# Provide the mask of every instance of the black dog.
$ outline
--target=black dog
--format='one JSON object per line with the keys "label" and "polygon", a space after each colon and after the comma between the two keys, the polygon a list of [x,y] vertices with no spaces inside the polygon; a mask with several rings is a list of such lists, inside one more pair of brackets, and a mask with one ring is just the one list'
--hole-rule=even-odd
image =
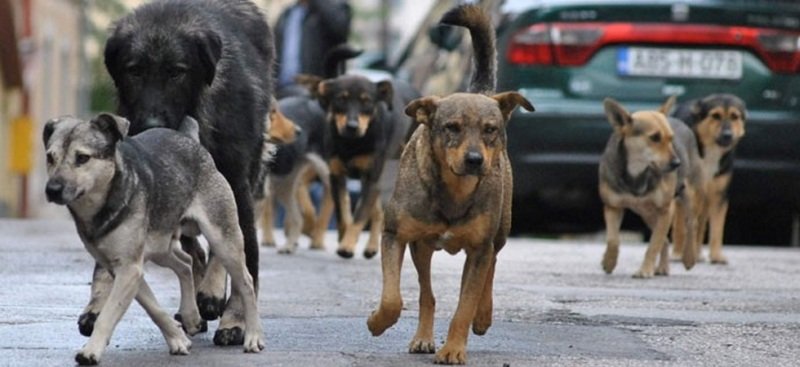
{"label": "black dog", "polygon": [[[117,22],[105,48],[105,64],[118,90],[118,112],[131,121],[131,135],[155,127],[177,128],[186,114],[199,121],[201,144],[209,150],[218,169],[230,184],[235,195],[240,226],[244,236],[246,264],[258,290],[258,249],[253,210],[253,193],[259,191],[260,174],[263,168],[261,157],[263,146],[264,120],[268,114],[271,96],[274,53],[270,29],[257,7],[248,0],[163,0],[145,4]],[[225,313],[214,339],[217,344],[239,344],[243,343],[240,305],[230,304],[225,308],[225,272],[212,255],[204,280],[198,287],[198,301],[203,318],[216,319],[224,309],[233,311]],[[181,238],[185,247],[197,248],[196,239]]]}
{"label": "black dog", "polygon": [[[383,225],[383,214],[379,198],[381,193],[380,180],[387,160],[398,158],[403,144],[407,140],[411,119],[403,113],[405,104],[420,96],[411,86],[400,81],[383,81],[375,83],[362,76],[346,75],[309,84],[313,95],[327,114],[330,144],[329,161],[332,188],[340,240],[337,254],[345,258],[352,258],[359,234],[370,221],[370,236],[363,256],[370,258],[376,254]],[[352,215],[346,187],[346,177],[361,179],[361,196]]]}

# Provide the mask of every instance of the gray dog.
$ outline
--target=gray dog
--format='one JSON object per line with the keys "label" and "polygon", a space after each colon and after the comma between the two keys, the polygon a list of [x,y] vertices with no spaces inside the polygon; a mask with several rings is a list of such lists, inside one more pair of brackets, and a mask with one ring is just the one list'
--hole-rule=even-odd
{"label": "gray dog", "polygon": [[224,177],[217,171],[210,155],[199,143],[197,121],[187,116],[177,131],[161,128],[152,129],[128,138],[129,121],[110,114],[102,114],[89,122],[70,117],[51,119],[45,126],[43,136],[47,157],[48,180],[46,190],[48,201],[67,206],[75,222],[79,235],[88,251],[112,276],[110,290],[88,342],[76,356],[78,364],[96,364],[109,341],[114,328],[134,298],[138,301],[161,330],[172,354],[187,354],[192,343],[178,324],[159,306],[143,276],[144,262],[148,260],[172,269],[179,277],[181,292],[180,316],[187,334],[192,335],[201,330],[203,322],[194,299],[194,289],[190,256],[183,251],[177,240],[181,233],[195,235],[202,233],[232,278],[232,303],[237,303],[244,311],[245,323],[244,352],[258,352],[264,348],[263,334],[259,318],[252,278],[245,268],[243,236],[238,224],[237,210],[232,191]]}

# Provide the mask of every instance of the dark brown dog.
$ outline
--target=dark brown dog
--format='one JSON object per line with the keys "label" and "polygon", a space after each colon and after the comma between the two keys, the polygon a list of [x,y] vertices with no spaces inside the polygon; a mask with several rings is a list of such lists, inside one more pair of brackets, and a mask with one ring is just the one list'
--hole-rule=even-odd
{"label": "dark brown dog", "polygon": [[[695,134],[700,152],[704,188],[701,192],[701,204],[699,210],[699,227],[697,245],[698,259],[702,259],[702,249],[707,227],[709,230],[709,256],[712,264],[727,264],[727,260],[722,253],[723,234],[728,206],[727,191],[732,178],[734,149],[745,133],[746,106],[742,100],[732,94],[713,94],[698,100],[690,101],[680,106],[674,115],[690,126]],[[680,257],[683,249],[676,244],[673,250],[673,257]]]}
{"label": "dark brown dog", "polygon": [[[303,83],[310,87],[312,93],[326,113],[329,127],[328,136],[330,140],[328,159],[331,185],[339,229],[339,245],[337,254],[345,258],[352,258],[360,234],[369,222],[370,234],[367,246],[363,253],[367,259],[377,254],[380,232],[383,226],[383,212],[380,198],[382,189],[380,182],[387,160],[398,158],[412,121],[403,112],[403,106],[420,95],[407,84],[397,81],[383,81],[375,83],[362,76],[354,75],[346,75],[326,80],[308,75]],[[361,179],[361,192],[359,200],[352,214],[346,183],[347,177]]]}
{"label": "dark brown dog", "polygon": [[444,249],[453,255],[463,249],[467,253],[458,308],[451,322],[447,340],[435,357],[435,363],[460,364],[466,363],[466,347],[469,328],[477,335],[483,335],[492,323],[492,288],[497,254],[504,245],[511,225],[512,173],[506,150],[505,124],[518,105],[532,112],[534,107],[517,92],[494,94],[495,78],[495,51],[494,34],[488,17],[478,6],[461,6],[445,14],[441,23],[468,27],[472,36],[475,53],[476,70],[470,85],[470,93],[457,93],[444,98],[428,97],[416,100],[407,106],[406,113],[420,123],[404,150],[400,163],[399,174],[394,193],[386,208],[382,245],[383,291],[379,308],[369,317],[368,326],[373,335],[380,335],[398,320],[402,307],[400,288],[400,272],[406,244],[409,244],[420,282],[420,308],[418,329],[409,346],[410,353],[432,353],[436,350],[433,335],[434,298],[430,282],[430,261],[434,250]]}

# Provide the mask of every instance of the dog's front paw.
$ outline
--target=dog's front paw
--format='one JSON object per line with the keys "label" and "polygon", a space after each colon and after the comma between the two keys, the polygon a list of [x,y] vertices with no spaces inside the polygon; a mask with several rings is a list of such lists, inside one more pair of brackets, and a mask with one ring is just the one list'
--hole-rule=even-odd
{"label": "dog's front paw", "polygon": [[654,273],[654,275],[659,276],[668,276],[669,274],[669,266],[667,265],[661,265],[657,267]]}
{"label": "dog's front paw", "polygon": [[180,323],[181,328],[190,336],[196,335],[198,333],[203,332],[207,332],[208,328],[207,321],[202,319],[198,314],[193,317],[191,321],[184,320],[180,313],[176,313],[174,316],[175,320]]}
{"label": "dog's front paw", "polygon": [[368,318],[367,323],[368,328],[373,336],[378,336],[382,334],[387,329],[392,326],[398,321],[400,314],[400,308],[397,308],[397,311],[387,312],[380,309],[372,313],[372,315]]}
{"label": "dog's front paw", "polygon": [[436,354],[434,360],[435,364],[445,364],[449,365],[456,364],[466,364],[467,360],[467,355],[466,351],[465,346],[453,347],[446,343]]}
{"label": "dog's front paw", "polygon": [[366,259],[370,259],[374,257],[377,253],[377,250],[367,249],[365,249],[363,253],[363,255]]}
{"label": "dog's front paw", "polygon": [[213,340],[214,344],[218,346],[244,345],[244,333],[242,328],[238,327],[232,327],[230,328],[218,329],[215,333]]}
{"label": "dog's front paw", "polygon": [[345,249],[339,248],[336,253],[341,257],[346,259],[350,259],[353,258],[354,254],[352,251]]}
{"label": "dog's front paw", "polygon": [[654,270],[650,269],[640,269],[635,273],[633,274],[633,278],[641,279],[652,278],[655,274]]}
{"label": "dog's front paw", "polygon": [[221,316],[225,309],[225,299],[207,295],[203,293],[197,293],[196,300],[200,314],[203,319],[208,321],[215,320]]}
{"label": "dog's front paw", "polygon": [[618,251],[612,250],[606,250],[602,262],[602,268],[607,274],[611,274],[615,268],[617,263]]}
{"label": "dog's front paw", "polygon": [[312,242],[309,248],[312,250],[325,250],[325,244],[320,242],[321,243]]}
{"label": "dog's front paw", "polygon": [[714,265],[727,265],[728,261],[726,257],[720,254],[714,254],[710,255],[710,263]]}
{"label": "dog's front paw", "polygon": [[257,353],[261,351],[265,348],[265,342],[263,336],[261,332],[247,332],[244,337],[244,353]]}
{"label": "dog's front paw", "polygon": [[472,330],[474,334],[480,336],[485,335],[488,330],[492,324],[491,314],[488,315],[488,317],[484,315],[478,314],[473,321]]}
{"label": "dog's front paw", "polygon": [[430,338],[419,338],[415,337],[409,344],[409,353],[416,354],[430,354],[435,353],[435,342]]}
{"label": "dog's front paw", "polygon": [[99,362],[99,358],[93,354],[87,354],[82,351],[78,353],[77,353],[75,357],[75,360],[77,364],[82,366],[91,365],[97,365]]}
{"label": "dog's front paw", "polygon": [[80,315],[78,321],[79,331],[82,335],[87,337],[91,336],[94,328],[94,324],[98,316],[98,313],[91,312],[87,312]]}
{"label": "dog's front paw", "polygon": [[697,262],[696,257],[692,251],[685,251],[682,255],[681,259],[684,266],[686,270],[689,270],[693,268],[696,263]]}
{"label": "dog's front paw", "polygon": [[192,345],[191,341],[186,335],[182,333],[178,333],[177,335],[166,340],[169,348],[169,353],[172,355],[188,355]]}
{"label": "dog's front paw", "polygon": [[288,244],[282,247],[278,250],[278,254],[283,254],[285,255],[294,253],[297,247],[297,246],[296,242],[295,244]]}

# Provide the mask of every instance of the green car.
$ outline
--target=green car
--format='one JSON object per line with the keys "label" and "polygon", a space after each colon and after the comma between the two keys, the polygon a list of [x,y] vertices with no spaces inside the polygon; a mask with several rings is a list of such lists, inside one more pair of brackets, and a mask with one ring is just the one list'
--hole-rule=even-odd
{"label": "green car", "polygon": [[[732,93],[747,102],[746,135],[737,147],[725,235],[725,243],[797,244],[800,203],[800,1],[743,1],[700,0],[684,1],[518,0],[496,1],[479,1],[497,14],[498,91],[516,90],[524,94],[536,106],[536,113],[516,112],[508,126],[508,148],[514,171],[514,232],[519,233],[568,233],[600,231],[604,228],[597,180],[598,160],[612,131],[603,112],[602,102],[607,96],[616,99],[630,110],[655,109],[671,95],[678,95],[678,103],[716,93]],[[443,1],[434,6],[394,71],[422,89],[423,94],[442,94],[463,88],[469,73],[469,37],[436,29],[435,21],[454,1]],[[623,226],[640,231],[646,227],[633,216],[627,216]]]}

